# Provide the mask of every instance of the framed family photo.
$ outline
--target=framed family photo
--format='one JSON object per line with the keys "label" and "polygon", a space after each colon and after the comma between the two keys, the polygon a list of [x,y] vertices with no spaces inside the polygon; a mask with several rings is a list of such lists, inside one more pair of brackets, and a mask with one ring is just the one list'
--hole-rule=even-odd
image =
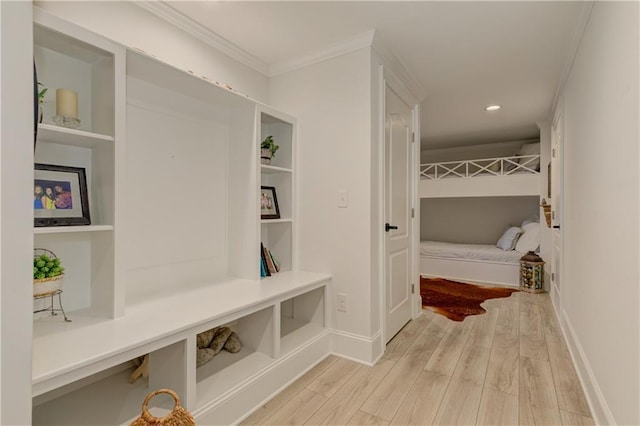
{"label": "framed family photo", "polygon": [[261,186],[260,206],[261,208],[261,219],[280,219],[280,213],[276,195],[276,191],[275,187],[267,186]]}
{"label": "framed family photo", "polygon": [[90,225],[90,218],[86,176],[84,168],[71,167],[45,164],[35,164],[34,183],[34,227],[80,225]]}

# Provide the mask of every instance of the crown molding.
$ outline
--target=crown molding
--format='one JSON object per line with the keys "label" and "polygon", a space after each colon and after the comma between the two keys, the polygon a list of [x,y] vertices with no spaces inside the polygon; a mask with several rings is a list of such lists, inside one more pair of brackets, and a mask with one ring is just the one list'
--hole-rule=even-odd
{"label": "crown molding", "polygon": [[175,26],[239,62],[264,75],[269,77],[269,66],[263,61],[249,53],[188,17],[181,13],[162,1],[133,1],[134,4]]}
{"label": "crown molding", "polygon": [[374,38],[372,45],[373,50],[380,56],[384,64],[385,71],[393,76],[395,80],[400,82],[404,85],[406,90],[414,97],[416,103],[421,103],[424,99],[426,95],[426,92],[420,83],[409,73],[404,65],[384,42],[377,34]]}
{"label": "crown molding", "polygon": [[578,24],[572,38],[571,46],[569,50],[569,54],[564,65],[562,73],[553,98],[550,114],[553,115],[558,105],[559,100],[567,81],[577,54],[594,5],[594,0],[584,5],[577,20]]}
{"label": "crown molding", "polygon": [[338,43],[304,56],[291,60],[271,65],[269,76],[275,76],[298,69],[336,57],[347,54],[365,47],[371,46],[374,38],[374,29],[366,32]]}

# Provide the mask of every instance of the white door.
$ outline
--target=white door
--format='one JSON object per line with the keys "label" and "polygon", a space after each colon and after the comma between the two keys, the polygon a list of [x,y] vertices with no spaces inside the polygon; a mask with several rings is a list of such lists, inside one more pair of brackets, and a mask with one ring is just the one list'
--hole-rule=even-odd
{"label": "white door", "polygon": [[411,136],[413,127],[411,107],[404,103],[387,85],[385,91],[385,247],[385,307],[386,311],[385,334],[387,343],[411,318],[412,301],[411,286],[412,257],[411,253],[412,231],[411,208],[412,145]]}
{"label": "white door", "polygon": [[551,143],[551,193],[552,215],[552,256],[550,268],[551,275],[550,291],[552,301],[559,312],[561,310],[562,302],[561,276],[562,254],[562,231],[561,227],[562,209],[562,203],[563,199],[562,194],[562,184],[563,164],[562,160],[563,134],[563,116],[561,112],[555,117],[552,128]]}

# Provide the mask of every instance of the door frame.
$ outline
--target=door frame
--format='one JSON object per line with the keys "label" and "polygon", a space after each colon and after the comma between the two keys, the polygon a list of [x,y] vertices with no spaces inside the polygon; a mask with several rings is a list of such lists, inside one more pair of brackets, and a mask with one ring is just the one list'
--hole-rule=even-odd
{"label": "door frame", "polygon": [[[564,238],[563,213],[565,208],[564,183],[564,142],[565,137],[564,130],[564,103],[562,97],[556,105],[551,126],[551,160],[555,166],[552,169],[552,179],[557,180],[556,184],[560,194],[559,200],[555,198],[552,187],[552,203],[557,205],[559,201],[560,209],[556,211],[552,205],[551,252],[551,259],[552,265],[559,264],[559,271],[555,271],[555,267],[553,267],[553,273],[558,273],[557,280],[551,280],[549,287],[552,304],[555,310],[558,318],[562,318],[561,313],[563,312],[564,296],[563,274],[564,268]],[[559,235],[560,241],[559,248],[556,253],[555,246],[555,225],[559,225]],[[559,161],[554,158],[553,149],[556,145],[559,152]],[[559,138],[556,142],[556,131],[559,126]],[[560,287],[555,287],[555,281],[560,282]],[[554,169],[557,173],[557,177],[553,173]],[[555,259],[557,254],[560,259]]]}
{"label": "door frame", "polygon": [[414,137],[411,153],[411,161],[412,165],[410,195],[413,212],[412,224],[411,253],[409,270],[413,277],[414,290],[411,306],[411,319],[417,318],[421,312],[421,300],[419,288],[419,264],[418,260],[420,203],[418,197],[418,180],[420,153],[420,105],[418,100],[392,71],[380,64],[379,68],[378,119],[379,126],[378,131],[379,138],[378,145],[378,185],[379,191],[377,223],[373,223],[378,243],[379,311],[382,354],[386,349],[386,268],[385,264],[386,242],[384,228],[385,218],[384,209],[386,198],[385,148],[386,92],[387,85],[404,102],[412,109],[412,130]]}

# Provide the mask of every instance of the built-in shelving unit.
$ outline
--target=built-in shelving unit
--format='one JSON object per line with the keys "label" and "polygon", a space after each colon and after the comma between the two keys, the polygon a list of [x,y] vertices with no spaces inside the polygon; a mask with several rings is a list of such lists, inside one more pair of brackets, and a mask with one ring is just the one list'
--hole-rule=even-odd
{"label": "built-in shelving unit", "polygon": [[260,186],[275,187],[280,213],[280,219],[261,219],[261,240],[269,249],[280,263],[283,270],[290,270],[294,268],[295,262],[295,213],[294,209],[295,201],[295,190],[294,186],[295,176],[295,119],[268,108],[263,107],[258,109],[257,136],[258,134],[257,149],[259,156],[260,144],[266,137],[271,136],[279,148],[269,165],[261,164],[260,169]]}
{"label": "built-in shelving unit", "polygon": [[[34,49],[39,78],[54,94],[57,86],[78,91],[81,125],[79,129],[59,128],[50,122],[54,101],[48,102],[38,136],[35,162],[86,168],[92,223],[87,226],[39,227],[33,229],[34,246],[53,250],[65,264],[64,303],[70,323],[45,314],[34,319],[32,359],[33,424],[126,424],[138,414],[145,394],[162,386],[174,389],[199,421],[226,424],[236,422],[281,388],[330,353],[326,308],[328,274],[298,271],[296,257],[297,224],[296,211],[295,119],[249,98],[137,50],[126,48],[35,8]],[[196,369],[196,334],[224,324],[234,328],[244,347],[236,354],[223,351],[206,364]],[[281,219],[261,220],[258,202],[262,185],[276,187]],[[260,242],[268,246],[282,266],[282,272],[260,279]],[[128,378],[133,369],[132,359],[150,353],[150,377],[129,385]],[[280,147],[271,165],[260,165],[259,143],[270,134]],[[171,408],[170,401],[159,401],[158,414]]]}
{"label": "built-in shelving unit", "polygon": [[[35,163],[85,168],[91,220],[90,226],[34,227],[34,246],[51,250],[61,258],[66,269],[63,297],[66,311],[85,311],[88,315],[112,318],[123,315],[123,299],[118,287],[119,277],[116,256],[116,225],[120,198],[118,192],[117,175],[123,161],[120,147],[124,142],[122,101],[125,91],[124,78],[116,72],[124,66],[124,49],[115,43],[101,38],[36,9],[34,13],[34,59],[38,73],[38,80],[48,89],[43,107],[43,122],[39,124],[35,155]],[[52,118],[56,113],[56,91],[59,87],[74,90],[78,95],[78,113],[81,125],[76,130],[55,125]]]}

